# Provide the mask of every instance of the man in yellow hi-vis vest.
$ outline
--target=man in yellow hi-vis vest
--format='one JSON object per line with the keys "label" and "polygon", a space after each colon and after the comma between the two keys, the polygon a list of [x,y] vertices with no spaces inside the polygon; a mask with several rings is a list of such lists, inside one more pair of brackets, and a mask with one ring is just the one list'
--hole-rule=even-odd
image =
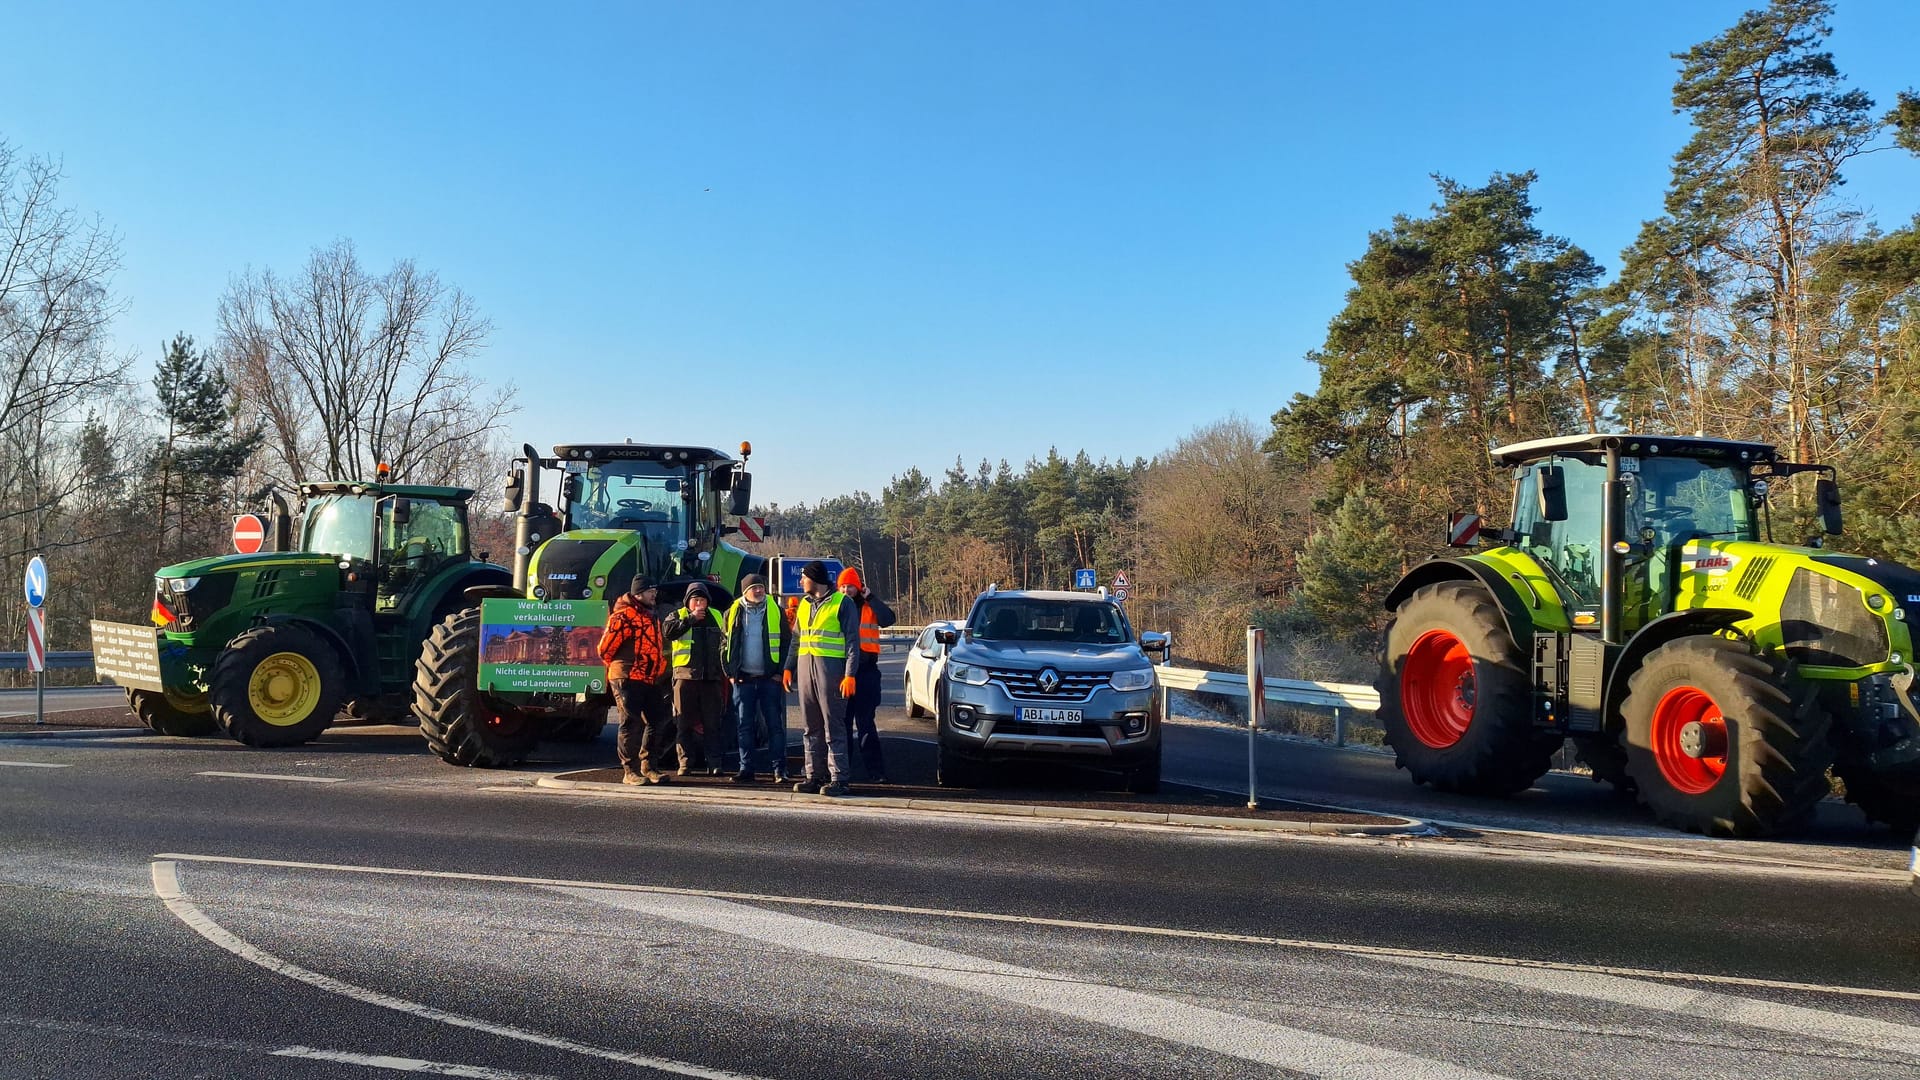
{"label": "man in yellow hi-vis vest", "polygon": [[826,565],[816,559],[806,565],[801,573],[806,594],[795,609],[794,628],[799,637],[797,680],[804,728],[804,778],[794,786],[795,792],[839,796],[847,794],[846,780],[849,772],[849,733],[844,701],[854,693],[863,653],[858,644],[859,614],[857,606],[837,592]]}
{"label": "man in yellow hi-vis vest", "polygon": [[742,784],[754,783],[756,776],[754,761],[758,729],[764,726],[771,769],[775,784],[788,782],[785,722],[785,685],[791,683],[796,670],[795,653],[798,641],[785,612],[769,599],[766,579],[756,572],[742,578],[741,595],[727,611],[724,621],[726,635],[725,668],[732,685],[733,714],[737,726],[739,765],[733,781]]}
{"label": "man in yellow hi-vis vest", "polygon": [[723,727],[727,714],[727,680],[724,662],[725,629],[710,608],[711,596],[705,585],[696,581],[687,587],[683,607],[664,620],[664,635],[670,645],[674,712],[680,776],[696,771],[716,776],[722,767],[728,734]]}

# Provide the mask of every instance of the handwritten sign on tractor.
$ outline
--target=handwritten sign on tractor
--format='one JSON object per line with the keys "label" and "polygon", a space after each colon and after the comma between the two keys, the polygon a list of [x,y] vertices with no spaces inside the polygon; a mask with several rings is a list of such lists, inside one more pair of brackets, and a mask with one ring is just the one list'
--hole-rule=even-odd
{"label": "handwritten sign on tractor", "polygon": [[158,637],[153,627],[94,620],[90,623],[94,667],[98,676],[126,688],[159,691],[163,690]]}

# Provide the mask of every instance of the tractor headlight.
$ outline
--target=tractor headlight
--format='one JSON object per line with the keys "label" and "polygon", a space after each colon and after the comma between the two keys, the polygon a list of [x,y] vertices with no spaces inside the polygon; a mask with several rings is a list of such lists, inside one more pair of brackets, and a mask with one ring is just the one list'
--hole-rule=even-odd
{"label": "tractor headlight", "polygon": [[1154,681],[1152,668],[1116,671],[1110,679],[1112,688],[1117,691],[1137,691],[1151,688]]}
{"label": "tractor headlight", "polygon": [[985,669],[974,665],[958,663],[949,663],[947,670],[949,675],[954,681],[968,685],[982,686],[987,684],[988,676]]}
{"label": "tractor headlight", "polygon": [[1885,596],[1875,593],[1869,593],[1866,598],[1867,605],[1872,611],[1879,612],[1884,610],[1887,606],[1887,600]]}
{"label": "tractor headlight", "polygon": [[197,576],[185,577],[166,579],[168,591],[177,594],[189,592],[197,586],[201,579]]}

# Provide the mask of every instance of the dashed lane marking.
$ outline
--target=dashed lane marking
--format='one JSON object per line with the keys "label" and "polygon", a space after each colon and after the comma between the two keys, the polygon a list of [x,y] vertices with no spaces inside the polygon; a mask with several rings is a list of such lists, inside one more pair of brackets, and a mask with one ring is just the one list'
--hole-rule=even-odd
{"label": "dashed lane marking", "polygon": [[176,863],[162,856],[150,865],[154,892],[177,918],[210,942],[235,955],[269,971],[343,997],[441,1023],[584,1055],[704,1080],[762,1080],[747,1074],[708,1068],[690,1063],[599,1047],[514,1026],[495,1023],[447,1011],[364,988],[307,969],[264,952],[227,931],[188,900],[180,887]]}
{"label": "dashed lane marking", "polygon": [[54,769],[72,767],[67,763],[54,763],[19,761],[0,761],[0,766],[30,768],[49,768]]}
{"label": "dashed lane marking", "polygon": [[383,1069],[485,1080],[559,1080],[552,1075],[512,1071],[487,1067],[383,1055],[371,1055],[298,1046],[277,1046],[224,1038],[200,1037],[117,1026],[57,1021],[32,1017],[0,1015],[0,1025],[81,1036],[90,1040],[103,1038],[154,1043],[196,1049],[324,1061]]}
{"label": "dashed lane marking", "polygon": [[744,904],[705,897],[584,888],[564,888],[570,895],[838,961],[845,961],[1070,1018],[1330,1080],[1488,1080],[1491,1074],[1445,1062],[1255,1019],[1152,994],[1013,965]]}
{"label": "dashed lane marking", "polygon": [[152,858],[163,860],[549,887],[569,887],[663,895],[701,897],[734,901],[1039,926],[1054,928],[1264,946],[1364,956],[1478,963],[1520,969],[1570,972],[1892,1000],[1920,1003],[1920,992],[1687,972],[1536,960],[1186,929],[844,900],[569,879],[559,879],[165,852]]}
{"label": "dashed lane marking", "polygon": [[240,772],[214,771],[203,771],[195,774],[201,776],[228,778],[274,780],[327,784],[343,782],[345,778],[281,774],[267,774]]}

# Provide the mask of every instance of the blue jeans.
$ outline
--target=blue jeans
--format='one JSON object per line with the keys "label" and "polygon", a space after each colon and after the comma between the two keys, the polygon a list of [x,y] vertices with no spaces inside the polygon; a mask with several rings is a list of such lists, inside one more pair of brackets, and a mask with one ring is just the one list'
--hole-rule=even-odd
{"label": "blue jeans", "polygon": [[740,771],[753,774],[758,730],[764,723],[767,742],[767,751],[773,774],[785,777],[787,770],[784,690],[779,675],[747,678],[732,685],[732,703],[737,725]]}

